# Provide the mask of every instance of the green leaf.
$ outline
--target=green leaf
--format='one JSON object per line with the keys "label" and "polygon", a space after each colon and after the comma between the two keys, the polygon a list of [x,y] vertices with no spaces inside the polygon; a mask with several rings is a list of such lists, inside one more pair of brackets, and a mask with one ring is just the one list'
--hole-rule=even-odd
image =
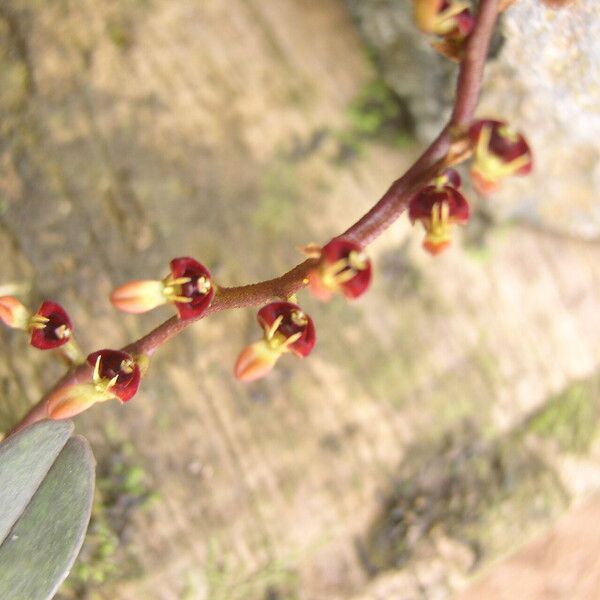
{"label": "green leaf", "polygon": [[81,547],[90,517],[93,495],[95,462],[88,443],[79,435],[69,439],[74,426],[69,422],[44,421],[19,432],[0,445],[0,599],[5,600],[42,600],[53,596],[71,568]]}

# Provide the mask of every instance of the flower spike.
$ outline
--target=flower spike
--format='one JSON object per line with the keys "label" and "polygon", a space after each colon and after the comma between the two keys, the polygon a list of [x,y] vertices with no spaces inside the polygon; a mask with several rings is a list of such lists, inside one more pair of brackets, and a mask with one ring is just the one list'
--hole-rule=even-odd
{"label": "flower spike", "polygon": [[523,136],[514,130],[505,122],[487,119],[483,119],[473,123],[469,129],[469,138],[474,149],[474,159],[470,173],[473,185],[477,191],[483,195],[487,195],[497,190],[502,179],[511,175],[526,175],[530,173],[533,167],[533,158],[529,145]]}
{"label": "flower spike", "polygon": [[417,221],[421,222],[426,232],[423,247],[430,253],[436,255],[440,253],[451,244],[451,227],[455,224],[465,224],[469,218],[469,206],[463,195],[455,188],[445,183],[451,176],[445,175],[436,179],[434,185],[427,186],[420,191],[409,201],[409,218],[413,224]]}
{"label": "flower spike", "polygon": [[338,291],[347,298],[354,299],[366,292],[370,284],[372,276],[371,262],[365,254],[361,245],[349,239],[341,238],[336,238],[321,249],[318,264],[308,275],[310,290],[314,297],[327,302],[331,297],[332,293]]}
{"label": "flower spike", "polygon": [[172,303],[176,308],[181,319],[188,319],[200,317],[209,306],[214,296],[215,290],[210,273],[206,267],[192,258],[188,257],[182,257],[171,260],[171,273],[162,280],[134,281],[127,283],[113,291],[111,295],[111,301],[115,307],[125,312],[137,314],[146,312],[166,303]]}
{"label": "flower spike", "polygon": [[281,355],[287,352],[291,352],[302,358],[308,356],[314,347],[316,340],[316,334],[314,324],[311,318],[302,311],[298,305],[288,302],[274,302],[265,306],[258,312],[257,319],[263,330],[263,339],[245,348],[238,357],[234,370],[236,378],[247,382],[256,380],[266,375],[273,367]]}

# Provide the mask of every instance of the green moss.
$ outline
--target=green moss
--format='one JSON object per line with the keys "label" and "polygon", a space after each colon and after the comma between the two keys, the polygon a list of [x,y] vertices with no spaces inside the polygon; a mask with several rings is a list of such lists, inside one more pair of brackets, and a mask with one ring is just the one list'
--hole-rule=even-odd
{"label": "green moss", "polygon": [[379,135],[387,128],[391,128],[397,131],[400,125],[404,125],[404,110],[402,104],[392,90],[382,81],[382,80],[377,79],[364,86],[348,108],[347,114],[351,129],[356,133],[371,136]]}
{"label": "green moss", "polygon": [[588,451],[596,435],[598,424],[598,407],[596,399],[597,386],[589,382],[580,382],[573,385],[559,395],[549,400],[545,408],[531,418],[528,425],[529,431],[543,437],[555,440],[563,451],[578,453],[584,453]]}
{"label": "green moss", "polygon": [[568,501],[567,495],[553,469],[523,443],[523,436],[516,432],[490,442],[485,441],[472,426],[450,432],[438,442],[425,442],[408,449],[406,462],[401,466],[397,481],[385,508],[373,524],[362,546],[362,555],[368,569],[372,572],[401,567],[415,557],[435,551],[436,538],[440,535],[449,538],[469,549],[473,561],[488,560],[512,548],[516,540],[520,540],[562,512]]}
{"label": "green moss", "polygon": [[404,103],[382,79],[375,79],[364,86],[347,108],[348,127],[333,133],[339,145],[337,162],[344,163],[347,159],[362,155],[365,149],[365,141],[376,140],[401,148],[407,148],[412,142],[411,127],[409,114]]}

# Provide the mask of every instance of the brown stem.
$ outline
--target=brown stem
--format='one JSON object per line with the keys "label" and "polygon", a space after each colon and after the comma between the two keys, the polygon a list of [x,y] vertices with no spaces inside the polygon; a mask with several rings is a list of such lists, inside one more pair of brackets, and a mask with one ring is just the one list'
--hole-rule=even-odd
{"label": "brown stem", "polygon": [[[454,108],[449,122],[438,136],[403,176],[394,182],[378,202],[362,217],[342,234],[366,245],[375,239],[405,211],[413,190],[427,182],[447,164],[453,143],[461,137],[472,119],[477,105],[485,63],[491,37],[499,10],[499,0],[481,0],[475,26],[466,46],[464,58],[461,63],[458,79]],[[273,299],[287,298],[305,286],[308,272],[317,262],[309,258],[278,278],[244,286],[219,288],[211,306],[201,318],[224,310],[262,305]],[[124,350],[134,355],[151,355],[166,342],[198,319],[183,321],[173,316],[138,340],[126,346]],[[83,382],[91,378],[91,369],[86,365],[81,365],[68,373],[32,408],[11,432],[17,431],[28,425],[48,417],[48,399],[63,387]]]}

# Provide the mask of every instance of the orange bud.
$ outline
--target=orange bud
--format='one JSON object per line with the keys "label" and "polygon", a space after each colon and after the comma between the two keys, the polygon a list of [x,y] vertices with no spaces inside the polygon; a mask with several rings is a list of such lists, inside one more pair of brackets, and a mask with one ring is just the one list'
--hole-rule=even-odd
{"label": "orange bud", "polygon": [[132,281],[119,287],[112,292],[110,300],[112,304],[121,311],[136,314],[147,312],[163,304],[167,303],[167,299],[164,293],[164,285],[162,281],[157,281],[150,280],[146,281]]}
{"label": "orange bud", "polygon": [[12,296],[4,296],[0,298],[0,319],[8,326],[12,328],[27,330],[29,325],[30,313],[21,302]]}
{"label": "orange bud", "polygon": [[49,418],[56,420],[65,419],[73,417],[88,409],[96,403],[113,398],[113,394],[103,392],[98,390],[93,383],[84,383],[59,389],[51,395],[47,402]]}
{"label": "orange bud", "polygon": [[497,191],[500,187],[500,182],[488,179],[485,177],[473,166],[470,171],[471,182],[474,188],[477,192],[483,196],[490,195]]}
{"label": "orange bud", "polygon": [[441,241],[431,240],[426,237],[423,242],[422,245],[425,250],[431,254],[435,256],[442,253],[445,249],[449,247],[451,243],[451,240],[443,240]]}
{"label": "orange bud", "polygon": [[235,377],[240,380],[246,382],[250,382],[263,377],[269,373],[272,369],[282,352],[272,349],[266,340],[261,340],[245,348],[238,357],[234,370]]}
{"label": "orange bud", "polygon": [[328,302],[331,298],[333,294],[331,288],[326,286],[318,269],[313,269],[308,274],[308,283],[311,294],[317,299],[323,302]]}

